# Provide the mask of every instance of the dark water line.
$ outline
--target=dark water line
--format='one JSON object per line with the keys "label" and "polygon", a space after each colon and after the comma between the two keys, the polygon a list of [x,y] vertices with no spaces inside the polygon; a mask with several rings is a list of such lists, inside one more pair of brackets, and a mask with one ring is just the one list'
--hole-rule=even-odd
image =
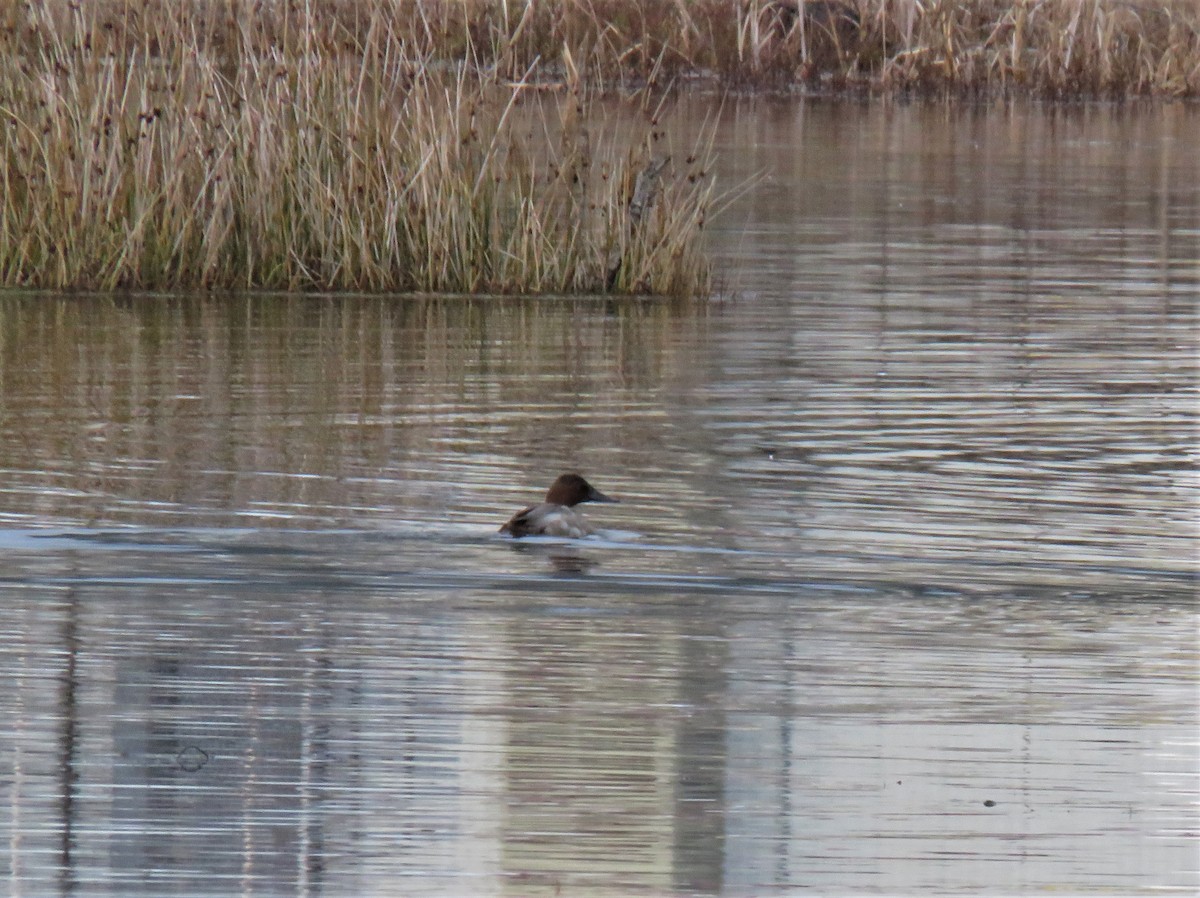
{"label": "dark water line", "polygon": [[[347,592],[388,590],[396,594],[422,594],[447,590],[467,590],[472,594],[516,592],[527,595],[556,595],[567,585],[577,594],[656,596],[680,592],[692,595],[817,595],[840,594],[866,598],[902,594],[917,596],[969,598],[1001,592],[1010,596],[1045,592],[1048,598],[1062,593],[1057,585],[1069,576],[1076,581],[1066,595],[1128,601],[1137,591],[1129,585],[1104,586],[1105,577],[1121,577],[1136,585],[1139,579],[1154,580],[1156,600],[1200,603],[1200,575],[1192,571],[1150,570],[1131,567],[993,562],[927,561],[906,580],[895,570],[881,572],[880,580],[839,579],[827,570],[815,570],[811,576],[707,575],[683,576],[670,572],[605,570],[588,560],[548,558],[554,569],[507,574],[381,568],[373,571],[342,571],[321,564],[320,559],[305,555],[314,561],[310,569],[256,570],[262,596],[284,594],[295,589],[334,589]],[[102,588],[125,587],[133,589],[202,587],[233,588],[243,583],[239,573],[208,567],[190,575],[183,571],[167,576],[159,573],[123,574],[85,570],[68,576],[39,575],[30,579],[0,578],[0,585],[75,588],[83,584]],[[912,559],[890,556],[856,556],[853,563],[859,567],[907,562]],[[1048,575],[1045,582],[1037,577],[1038,570]],[[837,559],[830,559],[823,567],[835,566]]]}
{"label": "dark water line", "polygon": [[62,643],[66,667],[61,674],[59,697],[60,718],[59,761],[60,791],[59,799],[60,829],[58,880],[60,895],[75,894],[77,884],[73,855],[75,844],[76,793],[79,781],[78,758],[79,729],[78,708],[78,657],[80,649],[79,624],[80,603],[77,588],[67,589],[62,626]]}

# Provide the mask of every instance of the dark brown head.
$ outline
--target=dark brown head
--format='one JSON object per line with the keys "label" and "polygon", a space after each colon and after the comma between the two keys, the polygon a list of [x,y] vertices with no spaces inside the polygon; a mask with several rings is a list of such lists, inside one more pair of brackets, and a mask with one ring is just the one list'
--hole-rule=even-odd
{"label": "dark brown head", "polygon": [[547,492],[546,503],[570,507],[585,502],[616,503],[620,501],[600,492],[590,485],[583,477],[573,473],[560,475]]}

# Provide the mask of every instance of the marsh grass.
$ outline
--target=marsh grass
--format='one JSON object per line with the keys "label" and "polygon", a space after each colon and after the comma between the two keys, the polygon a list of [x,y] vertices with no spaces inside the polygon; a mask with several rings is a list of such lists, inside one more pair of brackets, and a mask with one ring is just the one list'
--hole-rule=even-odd
{"label": "marsh grass", "polygon": [[554,65],[566,47],[594,81],[644,84],[699,76],[724,86],[777,88],[807,85],[821,88],[950,93],[1015,92],[1054,97],[1195,96],[1200,93],[1200,4],[1195,0],[685,0],[558,0],[552,3],[518,0],[402,0],[396,4],[421,25],[413,33],[436,57],[453,59],[474,51],[511,78],[534,57]]}
{"label": "marsh grass", "polygon": [[[557,0],[0,0],[0,285],[107,289],[178,287],[526,292],[705,293],[711,279],[702,239],[706,220],[720,202],[712,182],[712,127],[693,145],[677,145],[667,112],[650,99],[670,86],[698,79],[704,84],[939,93],[1027,92],[1055,97],[1200,94],[1200,2],[1183,0]],[[622,131],[598,95],[609,91],[637,110],[640,132]]]}
{"label": "marsh grass", "polygon": [[[381,27],[406,44],[417,57],[443,64],[473,63],[495,77],[516,81],[537,61],[537,79],[556,80],[571,66],[594,88],[700,80],[723,87],[787,87],[799,84],[884,91],[1025,92],[1040,96],[1081,97],[1144,95],[1193,96],[1200,94],[1200,4],[1194,0],[234,0],[218,3],[207,0],[29,0],[36,9],[51,7],[60,21],[68,9],[91,24],[85,37],[97,51],[120,53],[161,42],[171,46],[184,33],[197,50],[217,56],[290,57],[314,47],[324,56],[357,54],[373,44]],[[24,0],[0,0],[0,28],[9,29],[24,16]]]}
{"label": "marsh grass", "polygon": [[[642,96],[640,133],[621,136],[563,52],[559,90],[534,91],[535,62],[513,79],[485,73],[476,58],[445,65],[411,37],[414,29],[387,3],[341,5],[322,10],[278,3],[275,16],[232,15],[230,6],[197,2],[159,5],[97,4],[7,4],[0,16],[0,152],[4,157],[0,202],[0,284],[60,288],[259,288],[388,291],[705,293],[711,276],[700,238],[713,198],[711,142],[671,148],[657,110]],[[629,214],[640,174],[661,166],[643,216],[633,225]]]}

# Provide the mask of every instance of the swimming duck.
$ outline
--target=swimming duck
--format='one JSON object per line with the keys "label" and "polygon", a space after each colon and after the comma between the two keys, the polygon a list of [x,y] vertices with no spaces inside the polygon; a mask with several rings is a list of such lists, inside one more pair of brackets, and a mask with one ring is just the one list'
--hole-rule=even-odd
{"label": "swimming duck", "polygon": [[544,502],[521,510],[500,528],[500,532],[509,534],[515,538],[531,535],[539,535],[580,538],[596,532],[573,507],[584,502],[616,503],[620,501],[598,491],[578,474],[568,473],[558,477],[548,491]]}

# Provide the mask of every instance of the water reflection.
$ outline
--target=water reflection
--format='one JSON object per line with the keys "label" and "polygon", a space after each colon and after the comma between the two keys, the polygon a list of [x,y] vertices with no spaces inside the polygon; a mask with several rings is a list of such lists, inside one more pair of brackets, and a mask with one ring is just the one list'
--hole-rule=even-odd
{"label": "water reflection", "polygon": [[[10,636],[0,660],[12,688],[0,701],[14,728],[4,742],[12,771],[9,824],[20,834],[18,881],[31,892],[52,889],[51,873],[87,892],[108,883],[131,893],[332,892],[478,893],[762,892],[785,887],[836,889],[844,882],[887,882],[889,889],[916,892],[953,884],[1012,894],[1052,882],[1144,882],[1151,869],[1159,887],[1189,887],[1191,852],[1186,798],[1197,783],[1183,720],[1194,720],[1194,605],[1111,596],[995,595],[980,600],[778,583],[776,590],[695,592],[679,581],[641,592],[568,582],[526,594],[464,574],[456,585],[433,586],[387,574],[373,547],[324,547],[318,534],[293,552],[204,550],[143,556],[100,546],[65,565],[50,555],[29,581],[21,578],[33,555],[11,558],[3,627]],[[58,676],[41,665],[58,657]]]}
{"label": "water reflection", "polygon": [[[722,308],[588,301],[304,299],[143,299],[117,303],[18,297],[3,302],[5,349],[2,519],[11,524],[155,523],[160,526],[399,528],[416,539],[481,538],[544,487],[547,471],[597,470],[628,502],[604,509],[601,525],[658,543],[765,552],[773,568],[783,548],[800,538],[805,551],[786,562],[828,576],[847,567],[883,563],[931,578],[954,562],[953,586],[1042,569],[1048,579],[1109,578],[1147,570],[1187,577],[1195,524],[1184,511],[1194,484],[1194,366],[1189,316],[1158,308],[1116,311],[1078,302],[1069,315],[1030,299],[969,316],[912,302],[903,313],[878,310],[873,301],[810,302],[798,313],[771,300]],[[697,562],[668,552],[653,558],[654,570]],[[710,572],[728,559],[703,559]]]}
{"label": "water reflection", "polygon": [[[690,303],[684,308],[635,301],[406,300],[307,298],[178,299],[155,297],[122,301],[13,297],[0,304],[0,324],[4,337],[4,405],[11,428],[4,443],[8,521],[143,521],[156,514],[162,525],[209,523],[360,523],[415,506],[412,513],[437,508],[436,526],[463,520],[461,475],[474,490],[471,505],[496,500],[519,462],[499,460],[516,452],[523,463],[582,454],[591,446],[651,434],[663,411],[654,392],[707,325],[706,305]],[[488,472],[461,459],[494,459]]]}
{"label": "water reflection", "polygon": [[[1190,154],[1200,118],[1181,109],[1053,110],[729,105],[730,173],[767,168],[773,181],[733,210],[716,238],[737,294],[717,302],[415,297],[0,297],[0,677],[2,832],[13,894],[724,894],[1165,889],[1195,891],[1196,765],[1196,297],[1200,284],[1200,206]],[[581,469],[623,499],[590,515],[602,534],[582,544],[501,539],[496,528],[561,470]]]}

